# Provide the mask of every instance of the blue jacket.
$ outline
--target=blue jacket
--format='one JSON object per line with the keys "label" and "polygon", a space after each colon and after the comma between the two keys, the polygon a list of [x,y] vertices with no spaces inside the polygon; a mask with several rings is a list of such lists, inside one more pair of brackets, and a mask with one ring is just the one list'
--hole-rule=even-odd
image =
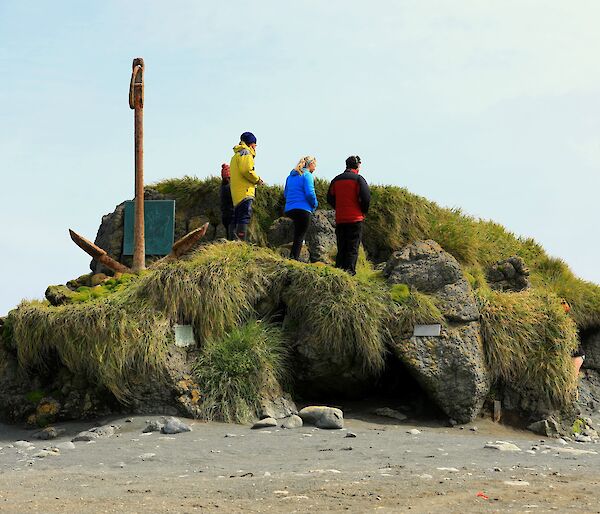
{"label": "blue jacket", "polygon": [[313,174],[306,169],[301,176],[296,170],[292,170],[286,181],[284,193],[286,201],[284,212],[287,212],[293,209],[299,209],[311,212],[317,208],[318,203],[315,191]]}

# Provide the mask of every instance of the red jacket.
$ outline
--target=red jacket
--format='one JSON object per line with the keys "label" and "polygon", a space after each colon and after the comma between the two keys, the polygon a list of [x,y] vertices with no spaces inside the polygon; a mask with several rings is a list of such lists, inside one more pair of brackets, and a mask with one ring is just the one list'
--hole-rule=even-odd
{"label": "red jacket", "polygon": [[348,169],[334,178],[330,184],[327,196],[327,201],[336,211],[336,224],[361,222],[365,219],[365,215],[368,211],[370,202],[370,192],[369,187],[366,181],[362,176],[358,174],[358,170],[352,170]]}

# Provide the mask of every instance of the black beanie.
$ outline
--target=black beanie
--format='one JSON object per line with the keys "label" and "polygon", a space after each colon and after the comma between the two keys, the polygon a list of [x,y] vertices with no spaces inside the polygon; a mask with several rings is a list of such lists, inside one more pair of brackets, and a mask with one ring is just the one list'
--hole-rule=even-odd
{"label": "black beanie", "polygon": [[361,160],[359,156],[351,156],[346,159],[346,168],[349,169],[357,169],[359,164],[361,163]]}

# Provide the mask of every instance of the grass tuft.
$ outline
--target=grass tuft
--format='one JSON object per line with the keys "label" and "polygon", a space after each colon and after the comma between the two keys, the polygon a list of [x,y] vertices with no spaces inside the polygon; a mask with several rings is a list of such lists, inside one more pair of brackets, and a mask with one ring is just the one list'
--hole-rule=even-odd
{"label": "grass tuft", "polygon": [[105,386],[123,403],[127,403],[134,397],[132,385],[145,377],[160,379],[162,368],[171,334],[171,326],[167,319],[144,302],[136,303],[125,302],[121,297],[80,304],[51,307],[44,303],[35,301],[22,304],[10,313],[19,364],[26,369],[46,369],[56,355],[72,372],[93,378],[96,382]]}
{"label": "grass tuft", "polygon": [[576,383],[571,355],[578,345],[576,325],[570,317],[565,314],[558,297],[554,294],[537,291],[529,291],[514,293],[488,291],[478,293],[481,309],[481,327],[488,366],[495,380],[509,385],[524,394],[533,391],[551,405],[558,408],[568,405],[573,399]]}
{"label": "grass tuft", "polygon": [[281,278],[283,269],[281,265],[282,260],[269,250],[237,242],[226,243],[204,246],[189,259],[166,264],[143,280],[137,292],[138,298],[145,298],[174,321],[193,324],[196,335],[200,342],[211,337],[220,337],[226,332],[243,323],[254,315],[255,306],[261,299],[269,296],[271,290]]}
{"label": "grass tuft", "polygon": [[286,322],[288,326],[300,327],[303,338],[311,345],[326,345],[330,352],[335,352],[342,356],[350,356],[356,359],[366,373],[377,373],[383,369],[385,349],[385,327],[383,322],[387,311],[384,292],[381,287],[362,282],[342,271],[331,267],[297,263],[290,263],[283,298],[287,307]]}
{"label": "grass tuft", "polygon": [[201,407],[202,417],[208,420],[218,420],[226,422],[248,422],[255,418],[260,405],[263,390],[272,381],[280,382],[287,380],[287,347],[282,328],[273,325],[256,321],[252,321],[234,329],[220,338],[209,338],[203,346],[194,367],[195,378],[202,388],[203,396]]}
{"label": "grass tuft", "polygon": [[390,295],[393,302],[387,322],[392,339],[396,343],[407,340],[412,337],[415,325],[420,324],[432,324],[437,323],[444,324],[445,320],[438,307],[434,298],[430,295],[414,290],[410,292],[405,284],[395,284],[390,291]]}
{"label": "grass tuft", "polygon": [[[371,185],[372,196],[371,207],[366,220],[363,241],[369,259],[375,262],[385,261],[395,251],[404,245],[417,239],[434,239],[447,251],[457,258],[461,264],[479,272],[472,275],[474,287],[485,287],[485,269],[495,262],[517,254],[524,259],[531,271],[532,282],[534,286],[559,295],[568,300],[572,307],[573,317],[581,330],[600,326],[600,287],[577,278],[562,261],[549,257],[540,245],[531,239],[518,237],[502,226],[491,221],[479,220],[463,214],[459,209],[448,209],[399,187],[384,185]],[[187,176],[180,179],[169,179],[149,186],[178,201],[178,208],[191,209],[194,215],[205,214],[214,225],[220,223],[219,202],[220,179],[213,177],[202,179]],[[281,186],[262,186],[257,189],[254,219],[250,229],[252,240],[264,245],[268,228],[272,221],[282,215],[284,201]],[[326,194],[329,184],[327,180],[317,177],[315,185],[320,209],[328,209]]]}

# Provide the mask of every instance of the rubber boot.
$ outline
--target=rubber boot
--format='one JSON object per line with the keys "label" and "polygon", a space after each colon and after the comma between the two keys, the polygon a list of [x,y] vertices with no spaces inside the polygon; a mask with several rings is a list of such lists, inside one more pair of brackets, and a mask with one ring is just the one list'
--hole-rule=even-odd
{"label": "rubber boot", "polygon": [[235,233],[236,232],[236,228],[235,224],[232,223],[227,226],[227,238],[229,241],[233,241],[236,240]]}
{"label": "rubber boot", "polygon": [[246,224],[237,224],[235,232],[235,236],[237,240],[244,241],[246,241],[247,233],[247,229],[248,225]]}

